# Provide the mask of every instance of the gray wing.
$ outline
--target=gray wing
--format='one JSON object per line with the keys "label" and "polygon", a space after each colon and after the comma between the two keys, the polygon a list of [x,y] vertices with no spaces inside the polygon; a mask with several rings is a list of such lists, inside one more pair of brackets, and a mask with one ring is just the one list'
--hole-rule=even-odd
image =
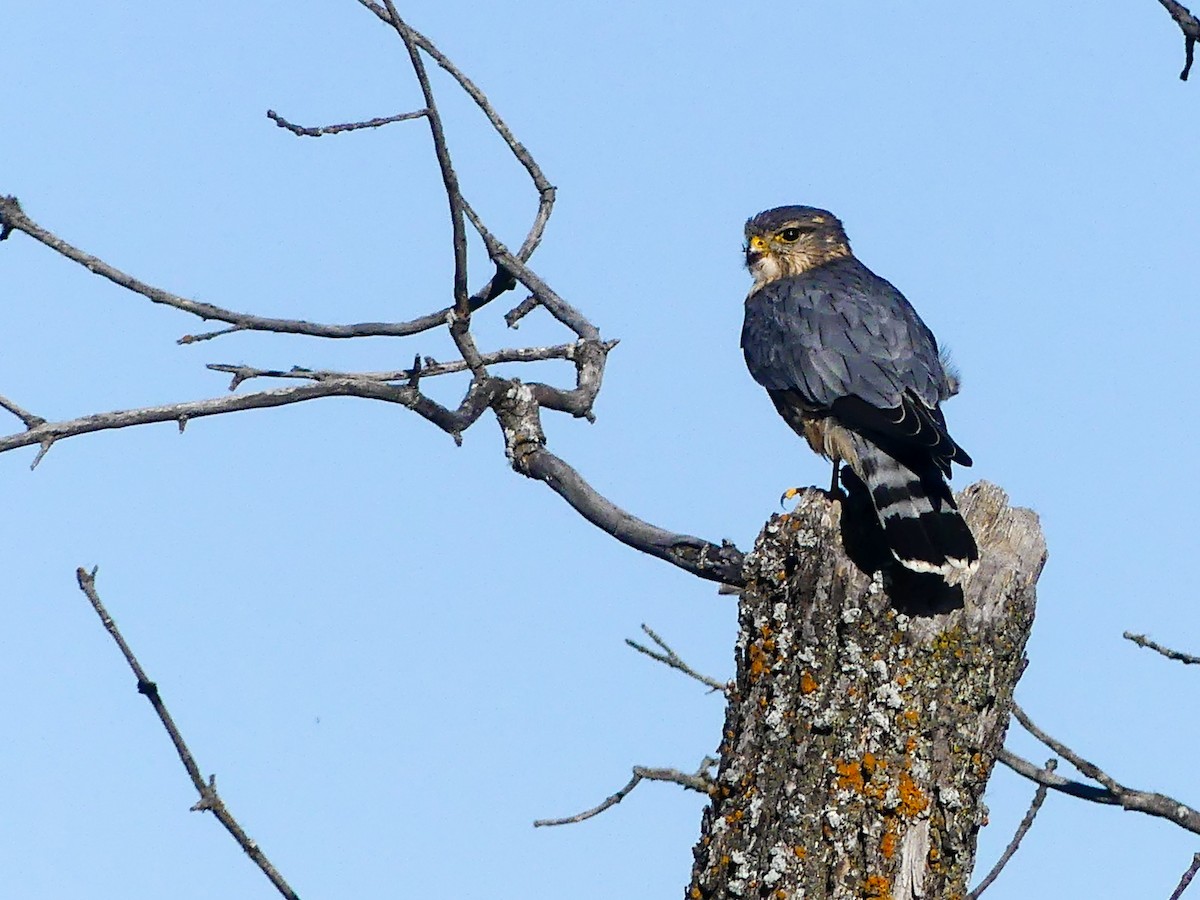
{"label": "gray wing", "polygon": [[970,466],[970,457],[950,438],[938,403],[953,393],[933,335],[900,292],[851,257],[799,275],[778,280],[763,287],[748,297],[741,345],[752,377],[767,389],[780,412],[790,423],[796,415],[834,415],[841,423],[865,435],[898,458],[930,460],[948,474],[951,461]]}
{"label": "gray wing", "polygon": [[802,275],[778,280],[761,288],[747,300],[742,346],[750,372],[757,382],[772,391],[796,391],[815,408],[830,408],[837,399],[852,396],[877,409],[899,408],[907,392],[932,410],[951,390],[940,359],[936,340],[900,292],[853,259],[845,259]]}

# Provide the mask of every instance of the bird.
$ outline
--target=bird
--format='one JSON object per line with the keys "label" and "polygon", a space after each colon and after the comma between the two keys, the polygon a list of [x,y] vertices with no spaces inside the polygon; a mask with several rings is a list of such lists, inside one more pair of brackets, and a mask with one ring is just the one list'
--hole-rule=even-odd
{"label": "bird", "polygon": [[971,467],[972,459],[950,436],[940,404],[958,392],[959,377],[932,333],[900,291],[855,258],[841,220],[827,210],[809,206],[783,206],[761,212],[746,221],[744,255],[753,283],[746,299],[741,345],[749,373],[767,392],[781,418],[817,452],[833,462],[832,493],[837,494],[839,474],[848,491],[866,490],[892,558],[909,571],[947,576],[972,572],[980,557],[974,536],[959,512],[947,481],[953,463]]}

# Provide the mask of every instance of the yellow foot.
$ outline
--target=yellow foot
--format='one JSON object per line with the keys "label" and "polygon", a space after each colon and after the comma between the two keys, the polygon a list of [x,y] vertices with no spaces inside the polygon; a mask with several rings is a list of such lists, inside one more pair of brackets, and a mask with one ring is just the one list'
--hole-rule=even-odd
{"label": "yellow foot", "polygon": [[788,489],[780,496],[780,503],[781,507],[786,506],[787,502],[801,496],[811,492],[817,493],[830,500],[837,500],[842,498],[843,494],[840,490],[834,491],[830,491],[812,486],[805,487],[793,487]]}

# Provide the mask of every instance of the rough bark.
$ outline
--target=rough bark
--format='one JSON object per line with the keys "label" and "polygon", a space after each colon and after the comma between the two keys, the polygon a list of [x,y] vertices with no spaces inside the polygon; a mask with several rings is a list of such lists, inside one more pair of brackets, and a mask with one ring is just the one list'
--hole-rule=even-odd
{"label": "rough bark", "polygon": [[1047,555],[1036,515],[1009,507],[1001,489],[981,482],[961,492],[959,503],[981,547],[981,566],[956,588],[933,576],[915,576],[892,568],[868,577],[846,552],[869,570],[881,559],[861,511],[810,490],[792,514],[772,517],[746,560],[747,585],[741,597],[736,686],[729,699],[719,771],[697,846],[688,898],[772,898],[776,900],[963,898],[973,866],[977,833],[986,817],[983,792],[1007,728],[1013,689],[1025,665],[1024,648],[1034,617],[1035,585]]}

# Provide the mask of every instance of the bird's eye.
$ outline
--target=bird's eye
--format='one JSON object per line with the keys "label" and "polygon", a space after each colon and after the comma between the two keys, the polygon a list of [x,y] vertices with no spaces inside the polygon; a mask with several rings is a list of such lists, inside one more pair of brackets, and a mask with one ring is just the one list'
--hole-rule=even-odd
{"label": "bird's eye", "polygon": [[798,241],[802,234],[811,231],[811,229],[796,227],[790,227],[782,230],[778,233],[778,237],[784,242],[791,243]]}

